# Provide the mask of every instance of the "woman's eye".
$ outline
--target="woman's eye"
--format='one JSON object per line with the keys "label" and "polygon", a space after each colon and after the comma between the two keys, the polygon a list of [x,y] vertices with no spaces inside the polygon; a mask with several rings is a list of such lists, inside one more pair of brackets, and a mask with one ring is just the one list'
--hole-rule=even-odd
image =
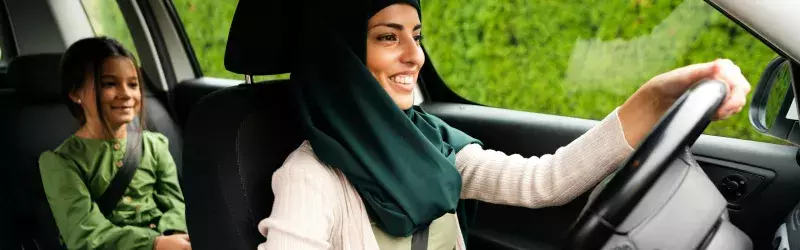
{"label": "woman's eye", "polygon": [[100,85],[103,87],[112,87],[116,85],[116,83],[112,81],[106,81],[108,82],[104,82]]}
{"label": "woman's eye", "polygon": [[424,36],[420,34],[421,35],[415,35],[414,38],[415,41],[420,42],[424,39]]}
{"label": "woman's eye", "polygon": [[382,35],[378,36],[378,40],[381,41],[394,41],[396,40],[396,36],[393,34],[384,34],[386,35]]}
{"label": "woman's eye", "polygon": [[128,86],[133,89],[135,89],[139,87],[139,83],[137,82],[132,82],[128,83]]}

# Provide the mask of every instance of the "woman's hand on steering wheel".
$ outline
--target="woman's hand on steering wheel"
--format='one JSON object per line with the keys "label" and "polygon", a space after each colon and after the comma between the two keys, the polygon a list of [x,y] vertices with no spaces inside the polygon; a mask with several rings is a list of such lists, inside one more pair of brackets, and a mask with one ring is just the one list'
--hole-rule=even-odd
{"label": "woman's hand on steering wheel", "polygon": [[627,142],[632,146],[636,147],[674,102],[695,83],[699,82],[704,79],[711,79],[718,80],[726,84],[728,88],[728,93],[719,109],[715,113],[713,120],[723,120],[741,111],[745,104],[747,95],[751,89],[750,84],[742,74],[740,68],[729,59],[718,59],[714,61],[686,66],[661,74],[651,79],[632,95],[620,108],[618,113]]}

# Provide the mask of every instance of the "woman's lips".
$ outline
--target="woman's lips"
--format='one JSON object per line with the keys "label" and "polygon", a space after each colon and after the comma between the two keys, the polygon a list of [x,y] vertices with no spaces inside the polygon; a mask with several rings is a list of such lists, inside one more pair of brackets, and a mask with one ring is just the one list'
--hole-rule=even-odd
{"label": "woman's lips", "polygon": [[410,75],[407,75],[400,74],[389,77],[389,81],[391,82],[393,87],[398,90],[404,92],[409,92],[413,91],[414,87],[414,77]]}

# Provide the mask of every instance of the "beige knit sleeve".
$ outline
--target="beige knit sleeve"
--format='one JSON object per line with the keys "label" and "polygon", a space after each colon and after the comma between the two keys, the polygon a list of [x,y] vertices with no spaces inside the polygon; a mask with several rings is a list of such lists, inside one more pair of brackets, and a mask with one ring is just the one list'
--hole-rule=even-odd
{"label": "beige knit sleeve", "polygon": [[[615,170],[633,151],[625,139],[621,124],[615,110],[590,130],[569,144],[556,150],[555,154],[549,154],[538,157],[525,158],[517,154],[509,155],[498,151],[482,149],[481,145],[473,144],[467,146],[457,153],[456,165],[463,178],[461,199],[474,199],[491,203],[534,208],[563,205],[585,192]],[[537,143],[535,138],[530,138],[530,143]]]}
{"label": "beige knit sleeve", "polygon": [[258,228],[262,235],[267,236],[267,241],[258,246],[259,250],[330,249],[329,238],[332,230],[334,209],[330,206],[335,203],[332,199],[337,196],[331,194],[331,188],[336,186],[332,181],[324,166],[314,160],[305,149],[301,148],[289,157],[284,165],[273,174],[272,181],[272,189],[275,198],[270,216],[259,223]]}

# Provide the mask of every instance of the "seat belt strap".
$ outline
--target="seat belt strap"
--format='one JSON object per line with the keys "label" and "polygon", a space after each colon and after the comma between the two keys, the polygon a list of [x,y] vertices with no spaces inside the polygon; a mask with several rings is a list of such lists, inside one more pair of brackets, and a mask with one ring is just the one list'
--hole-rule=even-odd
{"label": "seat belt strap", "polygon": [[142,155],[142,138],[141,131],[136,124],[138,124],[138,119],[137,119],[127,125],[127,134],[126,151],[123,160],[123,165],[116,174],[106,189],[99,198],[95,200],[100,210],[107,219],[111,214],[124,194],[132,179],[139,165]]}
{"label": "seat belt strap", "polygon": [[411,250],[426,250],[428,249],[429,227],[430,226],[426,226],[424,227],[419,229],[413,233],[412,238]]}

